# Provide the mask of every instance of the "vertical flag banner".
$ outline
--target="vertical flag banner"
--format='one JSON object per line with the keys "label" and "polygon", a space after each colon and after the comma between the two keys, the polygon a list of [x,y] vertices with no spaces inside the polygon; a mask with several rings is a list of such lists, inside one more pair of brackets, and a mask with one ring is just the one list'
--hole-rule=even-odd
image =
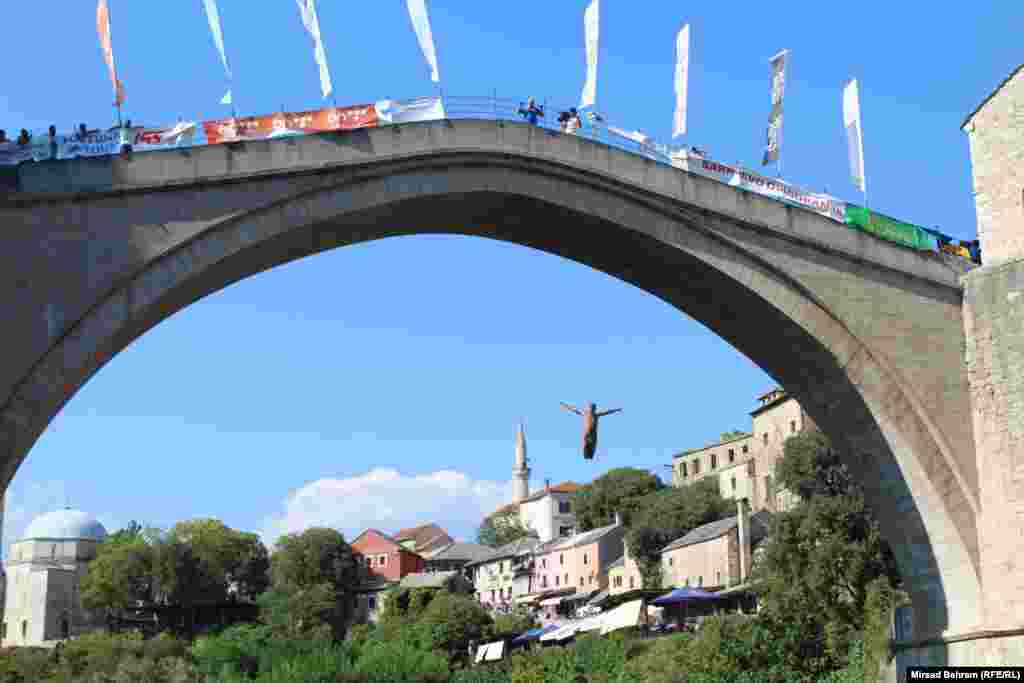
{"label": "vertical flag banner", "polygon": [[332,85],[325,52],[321,37],[319,23],[314,0],[296,0],[304,26],[314,42],[314,57],[319,69],[320,82],[323,98],[328,97],[332,91]]}
{"label": "vertical flag banner", "polygon": [[124,101],[124,90],[122,84],[117,77],[112,48],[108,5],[106,0],[99,0],[97,7],[97,30],[101,47],[108,69],[115,97],[115,105],[120,106]]}
{"label": "vertical flag banner", "polygon": [[762,165],[779,160],[782,141],[783,107],[788,50],[783,50],[769,60],[773,67],[772,86],[772,108],[766,134],[766,145]]}
{"label": "vertical flag banner", "polygon": [[861,191],[866,193],[866,183],[864,169],[864,165],[862,131],[859,102],[858,84],[856,79],[851,79],[845,86],[843,94],[843,122],[847,137],[851,177],[852,181]]}
{"label": "vertical flag banner", "polygon": [[[203,0],[204,5],[213,39],[219,53],[229,81],[233,78],[226,56],[219,13],[216,0]],[[229,89],[221,101],[222,104],[232,104],[232,98],[230,86]]]}
{"label": "vertical flag banner", "polygon": [[585,43],[587,67],[586,81],[581,95],[580,108],[594,106],[596,99],[598,50],[599,40],[599,0],[592,0],[591,4],[586,9],[584,15]]}
{"label": "vertical flag banner", "polygon": [[672,137],[684,135],[686,131],[687,107],[688,68],[689,58],[689,24],[685,24],[679,32],[676,41],[676,59],[675,82],[676,105]]}
{"label": "vertical flag banner", "polygon": [[423,54],[431,69],[431,81],[439,83],[439,72],[435,48],[426,7],[425,0],[407,0],[407,4],[414,30],[417,36]]}

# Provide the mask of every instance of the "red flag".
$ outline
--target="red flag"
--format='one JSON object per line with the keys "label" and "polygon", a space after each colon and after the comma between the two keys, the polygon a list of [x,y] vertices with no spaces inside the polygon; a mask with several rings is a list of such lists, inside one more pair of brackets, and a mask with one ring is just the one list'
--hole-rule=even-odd
{"label": "red flag", "polygon": [[115,98],[115,104],[119,106],[124,102],[124,89],[117,77],[113,56],[112,47],[108,6],[106,0],[99,0],[97,8],[97,30],[101,46],[114,90]]}

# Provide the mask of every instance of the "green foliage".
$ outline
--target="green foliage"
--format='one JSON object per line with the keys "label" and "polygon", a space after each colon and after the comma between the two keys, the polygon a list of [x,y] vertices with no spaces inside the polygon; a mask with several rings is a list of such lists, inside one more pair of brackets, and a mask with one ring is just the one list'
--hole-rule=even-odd
{"label": "green foliage", "polygon": [[639,499],[649,493],[665,488],[660,479],[646,470],[626,467],[612,469],[581,488],[575,495],[573,505],[579,530],[586,531],[613,523],[615,513],[619,512],[627,525],[637,507]]}
{"label": "green foliage", "polygon": [[197,671],[208,676],[214,676],[223,672],[240,673],[248,671],[254,671],[262,653],[270,642],[272,636],[270,627],[263,625],[239,624],[228,628],[218,634],[198,638],[190,650]]}
{"label": "green foliage", "polygon": [[636,501],[636,509],[631,518],[625,541],[637,562],[647,588],[661,587],[661,560],[660,549],[699,526],[735,514],[733,502],[721,498],[716,479],[709,478],[681,487],[669,487],[646,494]]}
{"label": "green foliage", "polygon": [[514,613],[498,615],[495,619],[485,636],[486,640],[493,640],[505,637],[513,637],[538,627],[539,623],[535,617],[529,614]]}
{"label": "green foliage", "polygon": [[817,683],[871,683],[878,678],[866,676],[864,646],[861,641],[855,641],[851,644],[848,656],[848,665],[842,669],[835,670],[819,678]]}
{"label": "green foliage", "polygon": [[896,601],[895,593],[886,576],[879,576],[869,584],[865,604],[864,629],[864,640],[861,654],[866,683],[873,683],[878,677],[881,667],[890,661],[890,645],[889,641],[891,617]]}
{"label": "green foliage", "polygon": [[811,430],[787,438],[783,445],[784,451],[783,458],[777,463],[775,471],[778,484],[783,488],[790,490],[805,500],[815,496],[840,496],[847,495],[858,496],[861,492],[858,484],[842,461],[840,451],[832,447],[829,438],[822,432]]}
{"label": "green foliage", "polygon": [[139,533],[129,533],[123,530],[98,545],[96,558],[89,562],[81,584],[81,597],[84,605],[91,609],[120,610],[128,607],[138,601],[151,602],[153,598],[154,582],[154,549]]}
{"label": "green foliage", "polygon": [[439,591],[420,616],[419,623],[429,629],[432,637],[432,649],[438,649],[448,653],[450,657],[461,657],[467,654],[470,641],[479,641],[492,625],[492,618],[475,599],[469,596],[453,594],[448,591]]}
{"label": "green foliage", "polygon": [[722,432],[720,435],[720,441],[723,442],[734,440],[747,435],[749,433],[739,430],[732,430],[730,431]]}
{"label": "green foliage", "polygon": [[536,535],[534,531],[522,522],[518,514],[514,512],[492,514],[484,519],[477,531],[477,542],[482,545],[497,548],[513,542],[527,536]]}
{"label": "green foliage", "polygon": [[370,643],[367,647],[358,662],[356,670],[366,675],[368,683],[443,683],[450,679],[448,660],[441,654],[420,648],[402,639]]}
{"label": "green foliage", "polygon": [[307,637],[324,636],[328,631],[334,639],[343,639],[346,625],[353,608],[354,591],[359,579],[358,569],[351,549],[338,531],[326,528],[311,528],[299,534],[287,534],[278,539],[278,548],[271,560],[272,590],[268,591],[259,600],[262,618],[279,634],[289,637]]}

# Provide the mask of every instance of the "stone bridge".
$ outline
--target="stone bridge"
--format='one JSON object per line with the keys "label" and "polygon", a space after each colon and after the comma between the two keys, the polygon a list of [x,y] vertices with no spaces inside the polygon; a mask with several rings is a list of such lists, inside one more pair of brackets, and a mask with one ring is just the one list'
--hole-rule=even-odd
{"label": "stone bridge", "polygon": [[508,241],[563,256],[634,284],[701,322],[776,379],[849,454],[849,464],[862,480],[912,594],[916,640],[941,649],[984,628],[979,546],[979,488],[964,351],[963,291],[958,274],[933,256],[889,244],[814,214],[579,137],[563,135],[516,123],[488,121],[441,121],[267,141],[237,143],[99,159],[21,165],[19,193],[0,196],[0,308],[3,349],[0,367],[0,483],[6,485],[56,412],[100,367],[144,332],[183,307],[244,277],[326,249],[396,235],[453,232]]}

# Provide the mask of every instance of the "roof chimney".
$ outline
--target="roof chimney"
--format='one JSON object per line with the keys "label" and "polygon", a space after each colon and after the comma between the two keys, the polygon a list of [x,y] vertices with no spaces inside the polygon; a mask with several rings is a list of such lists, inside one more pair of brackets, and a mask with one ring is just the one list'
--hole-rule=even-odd
{"label": "roof chimney", "polygon": [[738,498],[737,503],[738,539],[739,569],[739,583],[742,584],[749,578],[751,559],[750,516],[749,504],[747,498]]}

